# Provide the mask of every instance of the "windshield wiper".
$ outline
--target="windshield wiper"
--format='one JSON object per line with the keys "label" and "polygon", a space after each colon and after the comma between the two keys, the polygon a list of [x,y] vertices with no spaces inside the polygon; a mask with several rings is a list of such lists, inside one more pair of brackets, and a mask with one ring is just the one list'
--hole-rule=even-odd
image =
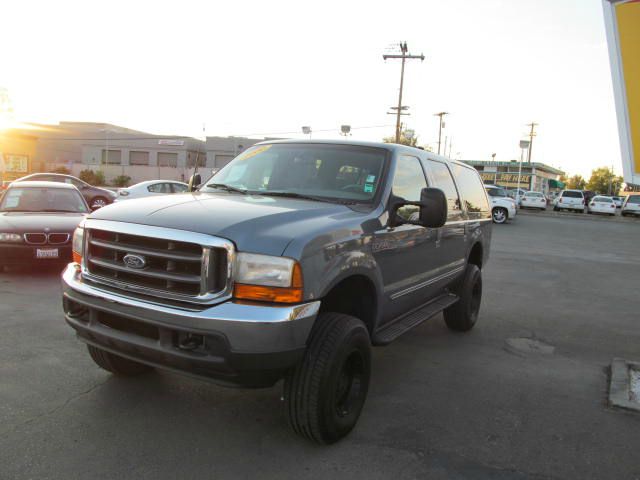
{"label": "windshield wiper", "polygon": [[249,193],[247,190],[245,190],[225,184],[215,183],[211,183],[206,185],[206,187],[216,188],[232,192],[240,193],[245,195]]}
{"label": "windshield wiper", "polygon": [[303,194],[292,192],[278,192],[262,191],[257,194],[268,196],[276,196],[294,198],[310,200],[328,203],[337,203],[345,205],[349,205],[357,203],[357,202],[353,200],[343,199],[337,199]]}

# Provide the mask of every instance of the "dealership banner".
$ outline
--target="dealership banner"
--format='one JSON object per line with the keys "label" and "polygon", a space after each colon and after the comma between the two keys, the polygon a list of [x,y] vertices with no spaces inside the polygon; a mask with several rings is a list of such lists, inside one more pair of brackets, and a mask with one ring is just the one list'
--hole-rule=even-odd
{"label": "dealership banner", "polygon": [[623,171],[625,182],[640,185],[640,0],[603,0],[605,23],[611,66],[623,166]]}
{"label": "dealership banner", "polygon": [[519,187],[527,190],[530,188],[531,178],[531,174],[524,174],[520,175],[520,183],[518,184],[518,173],[503,173],[481,172],[479,173],[484,183],[490,183],[501,186],[514,188]]}

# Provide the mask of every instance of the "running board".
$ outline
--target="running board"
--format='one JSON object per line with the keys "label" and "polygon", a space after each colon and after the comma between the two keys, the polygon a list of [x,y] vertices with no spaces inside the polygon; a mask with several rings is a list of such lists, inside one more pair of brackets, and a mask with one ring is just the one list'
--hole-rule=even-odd
{"label": "running board", "polygon": [[390,343],[404,333],[419,325],[458,301],[459,297],[451,293],[446,293],[421,306],[414,310],[395,319],[385,326],[374,335],[373,342],[374,345],[385,345]]}

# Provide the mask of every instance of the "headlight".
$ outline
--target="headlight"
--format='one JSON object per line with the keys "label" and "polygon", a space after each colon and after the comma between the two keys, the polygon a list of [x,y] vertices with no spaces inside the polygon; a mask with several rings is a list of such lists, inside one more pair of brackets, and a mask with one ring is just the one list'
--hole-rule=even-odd
{"label": "headlight", "polygon": [[0,242],[8,242],[15,243],[22,242],[22,236],[18,234],[14,233],[0,233]]}
{"label": "headlight", "polygon": [[72,245],[72,252],[73,262],[81,264],[82,260],[83,249],[84,227],[80,226],[75,229],[73,236]]}
{"label": "headlight", "polygon": [[241,299],[288,303],[296,303],[302,300],[303,289],[301,269],[298,263],[292,259],[258,254],[238,253],[236,260],[236,266],[234,296]]}

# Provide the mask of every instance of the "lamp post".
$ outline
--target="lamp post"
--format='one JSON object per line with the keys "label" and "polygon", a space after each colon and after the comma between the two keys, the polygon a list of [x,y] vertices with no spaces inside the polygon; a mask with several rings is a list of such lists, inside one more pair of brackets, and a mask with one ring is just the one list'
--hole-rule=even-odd
{"label": "lamp post", "polygon": [[526,140],[521,140],[520,143],[521,155],[519,165],[518,178],[517,187],[516,202],[518,202],[518,200],[520,193],[520,186],[522,166],[524,155],[524,151],[530,148],[530,141]]}

